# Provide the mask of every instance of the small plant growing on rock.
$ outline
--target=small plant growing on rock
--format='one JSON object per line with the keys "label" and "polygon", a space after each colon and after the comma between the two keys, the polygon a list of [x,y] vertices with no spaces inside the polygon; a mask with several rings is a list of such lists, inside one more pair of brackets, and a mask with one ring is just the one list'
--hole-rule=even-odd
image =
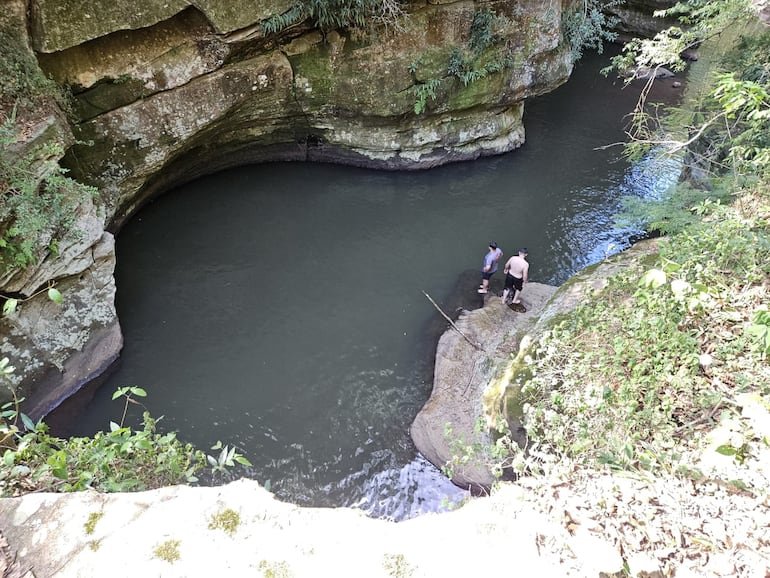
{"label": "small plant growing on rock", "polygon": [[181,558],[179,549],[180,545],[180,540],[168,540],[156,546],[154,552],[154,557],[164,560],[169,563],[172,564]]}
{"label": "small plant growing on rock", "polygon": [[103,516],[103,512],[93,512],[89,515],[88,519],[84,525],[85,534],[90,535],[94,533],[95,527],[97,523]]}
{"label": "small plant growing on rock", "polygon": [[208,529],[221,529],[230,536],[234,535],[240,523],[240,514],[229,508],[214,515],[209,522]]}

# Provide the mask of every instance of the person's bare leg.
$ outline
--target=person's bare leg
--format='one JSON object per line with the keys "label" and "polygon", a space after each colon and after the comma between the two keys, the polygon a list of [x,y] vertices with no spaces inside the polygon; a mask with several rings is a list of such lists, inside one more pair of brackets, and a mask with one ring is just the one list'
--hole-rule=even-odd
{"label": "person's bare leg", "polygon": [[481,288],[477,291],[480,293],[486,293],[488,292],[488,288],[489,280],[485,278],[482,282]]}
{"label": "person's bare leg", "polygon": [[502,303],[505,304],[506,302],[506,300],[510,291],[509,289],[504,289],[502,297]]}
{"label": "person's bare leg", "polygon": [[514,294],[514,296],[512,300],[512,303],[516,304],[521,303],[521,300],[519,298],[521,291],[517,290],[516,290]]}

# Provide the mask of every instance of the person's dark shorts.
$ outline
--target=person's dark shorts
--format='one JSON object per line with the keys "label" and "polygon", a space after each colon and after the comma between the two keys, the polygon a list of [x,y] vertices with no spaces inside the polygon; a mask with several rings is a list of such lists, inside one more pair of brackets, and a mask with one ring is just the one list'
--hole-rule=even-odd
{"label": "person's dark shorts", "polygon": [[494,271],[486,272],[482,271],[482,279],[485,280],[489,280],[495,272]]}
{"label": "person's dark shorts", "polygon": [[517,278],[507,273],[506,276],[504,288],[508,290],[514,288],[519,291],[521,291],[523,287],[523,278]]}

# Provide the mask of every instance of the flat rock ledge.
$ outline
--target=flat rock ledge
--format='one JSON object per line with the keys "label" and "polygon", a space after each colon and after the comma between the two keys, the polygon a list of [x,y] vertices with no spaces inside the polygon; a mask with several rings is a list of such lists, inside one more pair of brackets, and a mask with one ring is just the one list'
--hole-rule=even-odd
{"label": "flat rock ledge", "polygon": [[[350,509],[302,508],[278,501],[255,481],[241,480],[222,487],[197,488],[178,486],[131,494],[101,494],[94,492],[67,494],[36,494],[0,500],[0,527],[15,555],[15,564],[31,578],[67,578],[161,576],[165,578],[212,576],[333,577],[418,577],[494,575],[515,560],[516,567],[547,576],[564,576],[558,557],[538,549],[544,538],[560,541],[566,530],[523,500],[522,488],[506,484],[489,499],[475,499],[451,513],[430,514],[400,523],[368,518],[362,512]],[[226,529],[216,522],[230,510],[239,520]]]}
{"label": "flat rock ledge", "polygon": [[[522,293],[522,300],[527,312],[516,312],[501,302],[501,297],[492,293],[487,294],[483,308],[463,312],[455,323],[456,329],[451,327],[442,335],[437,346],[433,389],[430,397],[416,417],[411,428],[411,435],[417,449],[432,463],[441,469],[456,453],[453,445],[483,442],[484,434],[476,431],[478,420],[486,418],[482,400],[484,391],[497,374],[501,373],[505,364],[518,352],[520,340],[535,324],[549,301],[557,291],[557,287],[538,283],[528,283]],[[451,479],[456,485],[476,491],[487,491],[495,479],[483,459],[472,459],[466,463],[452,468]]]}
{"label": "flat rock ledge", "polygon": [[[508,572],[523,576],[603,578],[700,578],[768,576],[770,562],[766,555],[770,529],[769,495],[757,498],[728,492],[720,486],[694,486],[690,480],[572,472],[569,479],[523,479],[516,483],[501,483],[488,498],[474,498],[449,513],[429,514],[400,523],[368,518],[361,511],[344,508],[303,508],[278,501],[253,480],[242,480],[218,487],[197,488],[177,486],[133,494],[101,494],[93,492],[66,494],[36,494],[0,500],[0,527],[8,546],[1,550],[7,561],[4,578],[87,578],[155,576],[166,578],[231,577],[314,578],[330,576],[341,578],[492,576]],[[235,521],[228,526],[217,522],[228,516]]]}

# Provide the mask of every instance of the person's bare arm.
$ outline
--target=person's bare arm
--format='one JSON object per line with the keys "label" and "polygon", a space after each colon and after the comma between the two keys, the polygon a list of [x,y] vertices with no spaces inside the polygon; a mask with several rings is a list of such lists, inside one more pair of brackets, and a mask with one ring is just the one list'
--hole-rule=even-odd
{"label": "person's bare arm", "polygon": [[528,282],[528,271],[529,265],[528,263],[524,266],[523,270],[523,274],[522,277],[524,282]]}

